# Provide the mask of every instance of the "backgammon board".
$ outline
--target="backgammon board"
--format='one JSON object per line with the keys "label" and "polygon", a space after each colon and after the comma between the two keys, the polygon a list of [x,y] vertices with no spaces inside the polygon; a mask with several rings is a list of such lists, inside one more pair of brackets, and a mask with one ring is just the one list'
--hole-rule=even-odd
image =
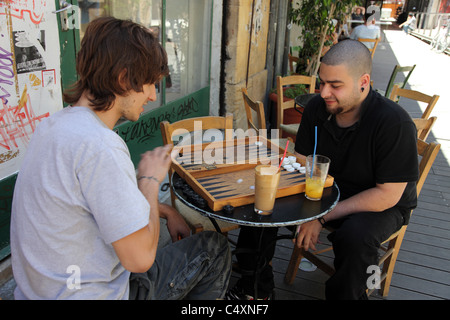
{"label": "backgammon board", "polygon": [[[260,164],[270,164],[278,166],[284,154],[284,149],[261,136],[247,138],[214,142],[195,145],[175,146],[172,152],[172,169],[200,196],[207,202],[208,207],[214,211],[221,210],[226,204],[234,207],[254,203],[254,168]],[[305,175],[304,171],[295,170],[290,172],[281,167],[280,181],[277,193],[277,198],[305,192]],[[333,178],[329,175],[324,187],[332,186]],[[295,156],[286,151],[286,158]],[[296,159],[299,164],[300,159]]]}

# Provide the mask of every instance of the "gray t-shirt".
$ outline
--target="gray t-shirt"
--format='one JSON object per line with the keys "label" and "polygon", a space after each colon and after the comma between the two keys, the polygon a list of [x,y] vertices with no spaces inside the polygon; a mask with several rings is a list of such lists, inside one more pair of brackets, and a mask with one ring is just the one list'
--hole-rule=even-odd
{"label": "gray t-shirt", "polygon": [[[354,40],[358,40],[358,38],[364,38],[375,39],[380,38],[381,33],[379,27],[373,25],[367,26],[364,24],[358,26],[354,28],[350,36],[350,38]],[[363,42],[364,45],[370,49],[374,48],[374,43],[370,42]]]}
{"label": "gray t-shirt", "polygon": [[146,226],[149,221],[150,205],[137,187],[135,171],[127,146],[121,138],[101,121],[91,109],[83,107],[67,107],[41,122],[33,135],[17,179],[13,200],[11,226],[11,247],[13,270],[17,288],[15,294],[15,299],[128,299],[129,272],[123,268],[111,244],[116,241]]}

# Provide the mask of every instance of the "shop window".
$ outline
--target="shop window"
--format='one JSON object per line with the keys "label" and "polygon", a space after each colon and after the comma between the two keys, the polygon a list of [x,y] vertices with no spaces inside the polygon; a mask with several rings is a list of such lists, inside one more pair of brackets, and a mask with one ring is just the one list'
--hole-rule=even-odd
{"label": "shop window", "polygon": [[88,23],[99,16],[112,16],[122,19],[129,19],[150,28],[158,37],[166,49],[168,56],[170,75],[158,87],[157,94],[157,100],[144,106],[145,112],[153,110],[167,103],[181,98],[209,85],[210,38],[211,26],[211,1],[205,0],[100,0],[96,1],[88,0],[79,0],[80,14],[80,38],[82,38]]}
{"label": "shop window", "polygon": [[187,95],[209,85],[209,68],[211,17],[211,1],[203,0],[166,0],[166,31],[167,39],[165,45],[168,54],[170,70],[171,74],[170,79],[170,83],[166,82],[166,102],[172,101]]}

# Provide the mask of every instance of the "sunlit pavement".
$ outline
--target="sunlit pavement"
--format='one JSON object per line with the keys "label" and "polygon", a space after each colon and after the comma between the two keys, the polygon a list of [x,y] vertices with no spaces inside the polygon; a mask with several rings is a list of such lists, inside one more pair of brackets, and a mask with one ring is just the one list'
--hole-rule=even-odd
{"label": "sunlit pavement", "polygon": [[[417,64],[409,80],[406,88],[420,91],[429,95],[438,94],[440,97],[430,116],[437,116],[438,119],[432,130],[429,140],[436,140],[442,144],[443,152],[447,154],[446,158],[450,160],[450,83],[450,56],[443,53],[436,53],[429,44],[411,35],[407,35],[399,29],[398,31],[394,30],[388,30],[384,31],[384,36],[382,40],[379,44],[374,56],[374,65],[372,76],[374,83],[374,88],[385,90],[390,76],[393,69],[396,64],[404,66]],[[404,106],[413,117],[419,117],[424,110],[425,105],[421,105],[419,110],[417,103],[412,104],[405,101]]]}

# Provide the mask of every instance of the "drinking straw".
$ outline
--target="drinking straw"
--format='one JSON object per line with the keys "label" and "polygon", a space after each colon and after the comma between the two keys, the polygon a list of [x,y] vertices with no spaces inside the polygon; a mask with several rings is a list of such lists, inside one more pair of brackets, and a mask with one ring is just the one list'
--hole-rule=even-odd
{"label": "drinking straw", "polygon": [[317,142],[317,126],[315,126],[315,142],[313,154],[313,160],[312,164],[310,177],[312,178],[313,174],[314,165],[316,152]]}
{"label": "drinking straw", "polygon": [[280,169],[281,166],[285,158],[288,147],[289,141],[288,139],[285,147],[285,149],[283,157],[280,162],[278,170],[279,169]]}

